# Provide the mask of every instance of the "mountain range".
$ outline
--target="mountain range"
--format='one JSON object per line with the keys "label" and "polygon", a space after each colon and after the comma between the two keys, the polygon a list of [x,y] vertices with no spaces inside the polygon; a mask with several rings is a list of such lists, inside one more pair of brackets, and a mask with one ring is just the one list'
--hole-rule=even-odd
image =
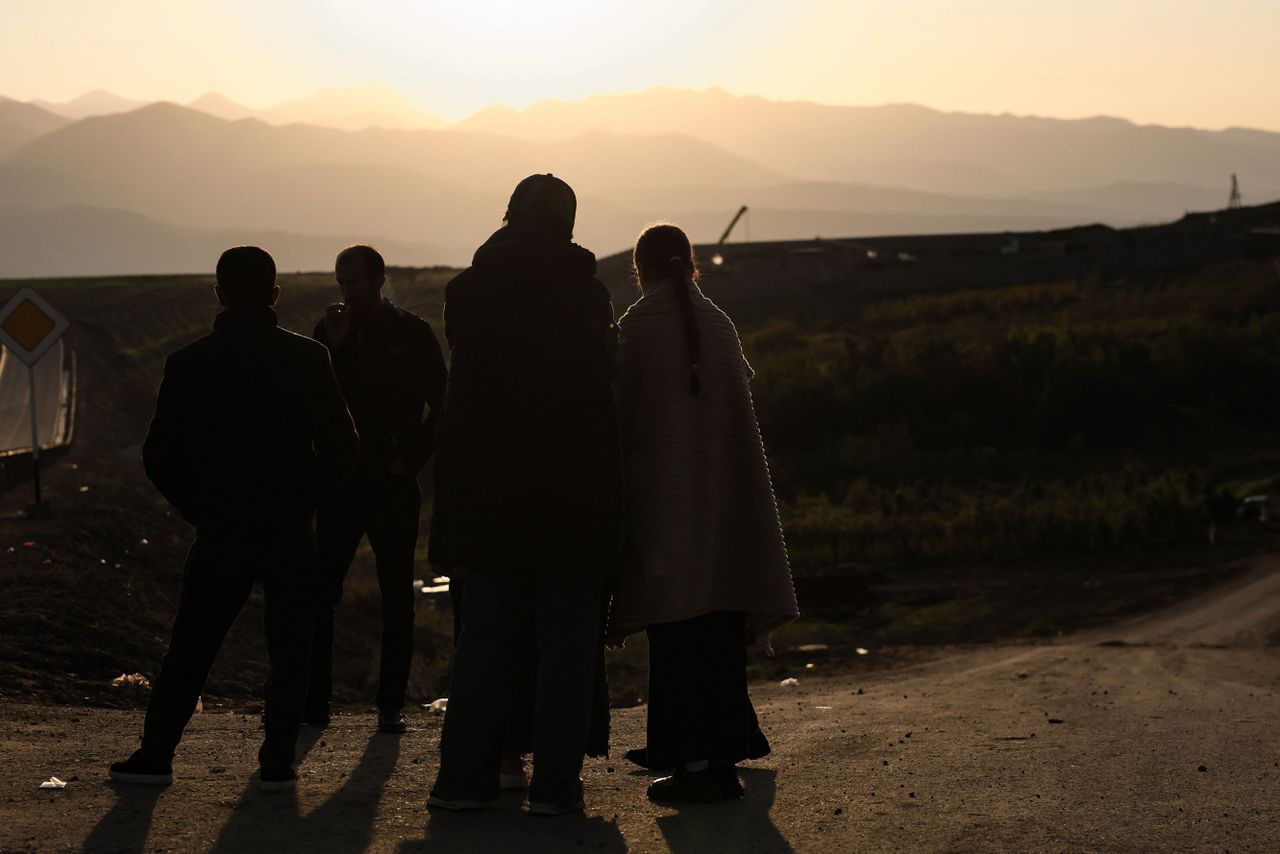
{"label": "mountain range", "polygon": [[1142,126],[1112,118],[1069,120],[947,113],[916,106],[842,107],[670,89],[539,103],[522,111],[495,106],[448,125],[386,87],[322,90],[306,98],[255,111],[212,93],[189,104],[136,103],[99,91],[59,105],[0,100],[0,276],[207,271],[226,240],[263,240],[284,269],[326,269],[338,247],[359,240],[381,244],[392,264],[461,263],[500,221],[510,187],[529,172],[550,171],[568,179],[579,193],[579,241],[603,254],[625,249],[646,222],[668,218],[680,222],[700,242],[715,241],[739,204],[751,207],[738,236],[759,240],[922,232],[995,231],[1100,222],[1121,225],[1164,220],[1225,205],[1230,175],[1238,172],[1250,202],[1280,197],[1280,133],[1241,129],[1220,131]]}

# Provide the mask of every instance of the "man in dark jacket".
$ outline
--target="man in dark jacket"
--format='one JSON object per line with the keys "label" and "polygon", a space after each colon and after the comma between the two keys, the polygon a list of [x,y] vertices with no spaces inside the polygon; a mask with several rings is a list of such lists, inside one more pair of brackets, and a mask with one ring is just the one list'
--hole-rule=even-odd
{"label": "man in dark jacket", "polygon": [[446,286],[445,331],[453,359],[436,461],[430,561],[465,574],[461,632],[456,644],[450,699],[441,742],[441,768],[428,805],[453,809],[476,808],[496,797],[510,687],[519,683],[520,647],[535,644],[538,664],[534,726],[534,774],[528,794],[531,812],[553,814],[582,808],[581,768],[587,744],[600,631],[599,608],[602,589],[617,562],[621,499],[621,468],[611,382],[618,333],[608,292],[595,276],[595,256],[571,241],[577,201],[567,183],[550,175],[534,175],[521,182],[513,193],[502,228],[475,253],[473,264]]}
{"label": "man in dark jacket", "polygon": [[215,319],[213,332],[172,354],[166,362],[155,413],[142,451],[146,473],[162,494],[197,531],[184,569],[180,599],[168,650],[152,687],[140,749],[128,760],[111,765],[110,775],[118,781],[160,784],[171,783],[171,761],[222,642],[258,580],[264,587],[266,636],[272,672],[265,699],[265,740],[259,752],[261,787],[268,790],[293,788],[296,739],[304,701],[316,565],[313,517],[320,500],[354,464],[358,440],[324,347],[278,327],[273,307],[279,294],[272,257],[259,247],[240,246],[225,251],[217,264],[217,298],[224,308]]}
{"label": "man in dark jacket", "polygon": [[336,259],[335,274],[345,302],[331,306],[314,331],[315,338],[327,347],[360,436],[359,462],[354,475],[319,511],[317,526],[323,578],[317,610],[305,722],[320,726],[328,723],[332,688],[334,619],[346,576],[362,536],[367,535],[375,557],[382,607],[381,657],[377,700],[380,732],[404,732],[403,708],[412,657],[414,613],[413,568],[418,535],[421,498],[416,476],[433,451],[435,426],[444,396],[446,369],[438,342],[428,323],[384,299],[385,262],[371,246],[357,245],[343,250]]}

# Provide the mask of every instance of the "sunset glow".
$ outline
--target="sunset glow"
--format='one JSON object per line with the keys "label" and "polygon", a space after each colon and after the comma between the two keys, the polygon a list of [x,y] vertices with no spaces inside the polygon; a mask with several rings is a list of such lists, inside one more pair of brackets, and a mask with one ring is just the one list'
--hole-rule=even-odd
{"label": "sunset glow", "polygon": [[457,119],[493,103],[520,107],[548,98],[575,99],[602,92],[636,91],[658,85],[700,89],[717,84],[739,94],[843,104],[919,103],[940,109],[1069,117],[1105,114],[1151,123],[1217,128],[1233,125],[1280,129],[1280,68],[1273,42],[1280,29],[1280,4],[1263,0],[1225,0],[1219,4],[1088,0],[1039,2],[915,0],[802,0],[786,4],[716,0],[593,0],[382,3],[221,0],[32,3],[1,0],[0,50],[6,56],[0,93],[11,98],[66,100],[98,87],[138,100],[165,99],[187,102],[211,90],[256,108],[304,95],[322,86],[383,83],[445,119]]}

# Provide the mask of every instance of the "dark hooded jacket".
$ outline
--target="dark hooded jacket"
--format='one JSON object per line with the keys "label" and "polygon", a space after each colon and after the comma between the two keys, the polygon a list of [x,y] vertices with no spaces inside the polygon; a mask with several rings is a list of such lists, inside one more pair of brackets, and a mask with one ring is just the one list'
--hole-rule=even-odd
{"label": "dark hooded jacket", "polygon": [[611,388],[618,334],[607,289],[595,276],[595,256],[578,245],[524,227],[508,226],[498,231],[475,253],[473,265],[454,278],[446,288],[445,335],[451,350],[451,364],[436,459],[430,561],[438,566],[522,571],[612,574],[618,560],[622,495],[621,457]]}
{"label": "dark hooded jacket", "polygon": [[144,468],[150,480],[187,521],[204,526],[258,527],[290,532],[314,513],[319,503],[351,469],[356,457],[358,439],[324,346],[278,327],[275,312],[265,309],[226,309],[215,318],[214,331],[177,351],[167,359],[155,411],[143,449]]}

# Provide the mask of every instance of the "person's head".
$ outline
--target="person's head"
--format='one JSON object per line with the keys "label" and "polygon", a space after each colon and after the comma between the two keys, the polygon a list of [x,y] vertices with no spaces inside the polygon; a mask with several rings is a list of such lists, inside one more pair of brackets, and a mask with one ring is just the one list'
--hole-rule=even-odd
{"label": "person's head", "polygon": [[347,247],[338,254],[335,263],[335,277],[338,283],[345,303],[357,312],[368,310],[381,301],[381,292],[386,280],[384,259],[378,251],[371,246],[359,244]]}
{"label": "person's head", "polygon": [[550,173],[532,175],[524,179],[517,185],[510,198],[503,221],[511,225],[530,227],[558,238],[568,239],[572,237],[576,216],[576,197],[571,187],[564,181]]}
{"label": "person's head", "polygon": [[661,223],[647,227],[638,238],[633,253],[633,264],[637,280],[642,293],[661,282],[670,281],[684,321],[688,358],[690,368],[689,391],[696,398],[700,393],[699,363],[701,352],[699,330],[691,293],[698,278],[698,271],[692,247],[685,233],[673,224]]}
{"label": "person's head", "polygon": [[261,248],[254,246],[235,246],[223,252],[216,266],[216,294],[220,304],[229,308],[265,308],[274,305],[281,291],[276,284],[276,267],[272,256]]}
{"label": "person's head", "polygon": [[654,284],[669,279],[686,288],[698,280],[699,272],[691,243],[686,235],[678,226],[668,223],[660,223],[647,227],[638,237],[633,253],[633,267],[638,284],[642,292]]}

